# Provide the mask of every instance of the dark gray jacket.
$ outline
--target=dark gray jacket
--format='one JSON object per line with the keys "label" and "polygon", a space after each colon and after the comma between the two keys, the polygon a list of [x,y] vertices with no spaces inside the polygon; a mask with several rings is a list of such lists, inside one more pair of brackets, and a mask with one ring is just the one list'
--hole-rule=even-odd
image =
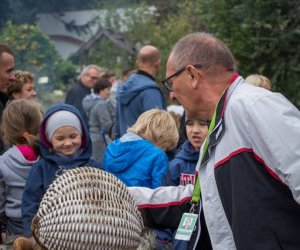
{"label": "dark gray jacket", "polygon": [[106,101],[99,96],[94,94],[90,94],[83,99],[83,108],[88,118],[89,130],[93,146],[93,152],[92,157],[95,159],[100,159],[103,157],[106,146],[106,144],[102,135],[101,132],[110,134],[114,122],[115,114],[115,110],[110,102]]}

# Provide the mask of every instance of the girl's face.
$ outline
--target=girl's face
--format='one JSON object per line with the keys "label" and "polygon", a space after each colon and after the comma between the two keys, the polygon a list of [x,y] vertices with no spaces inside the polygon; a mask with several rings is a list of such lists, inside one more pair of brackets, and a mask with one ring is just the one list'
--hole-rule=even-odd
{"label": "girl's face", "polygon": [[202,121],[198,119],[188,119],[186,122],[186,131],[189,142],[192,144],[196,151],[200,151],[200,148],[205,139],[207,135],[208,130],[208,126],[207,122]]}
{"label": "girl's face", "polygon": [[33,99],[35,98],[37,94],[35,90],[35,84],[32,82],[26,82],[22,87],[21,91],[17,93],[14,93],[13,96],[14,99]]}
{"label": "girl's face", "polygon": [[71,126],[64,126],[59,128],[54,132],[54,133],[51,139],[51,143],[55,152],[56,152],[65,156],[71,156],[77,153],[79,150],[81,146],[82,142],[81,134],[79,132],[75,127]]}
{"label": "girl's face", "polygon": [[106,100],[110,95],[111,94],[110,89],[112,89],[108,87],[108,88],[103,89],[100,93],[100,96],[104,99]]}

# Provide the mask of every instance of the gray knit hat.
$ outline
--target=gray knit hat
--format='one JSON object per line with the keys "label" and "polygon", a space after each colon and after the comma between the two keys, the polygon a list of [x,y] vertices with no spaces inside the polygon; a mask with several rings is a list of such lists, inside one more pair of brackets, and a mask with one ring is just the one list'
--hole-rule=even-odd
{"label": "gray knit hat", "polygon": [[61,127],[66,126],[71,126],[75,128],[79,131],[80,134],[82,134],[82,129],[80,121],[78,117],[73,113],[69,111],[63,110],[54,113],[47,119],[45,129],[45,133],[48,140],[49,141],[51,141],[51,139],[56,130]]}

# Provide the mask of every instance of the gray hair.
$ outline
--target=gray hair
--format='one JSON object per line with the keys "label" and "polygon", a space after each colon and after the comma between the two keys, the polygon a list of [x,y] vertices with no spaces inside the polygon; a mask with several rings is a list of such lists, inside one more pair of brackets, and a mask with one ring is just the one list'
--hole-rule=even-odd
{"label": "gray hair", "polygon": [[235,71],[236,69],[235,60],[231,52],[225,44],[220,40],[215,37],[211,34],[203,32],[195,32],[187,35],[181,38],[173,47],[171,54],[173,61],[174,70],[177,70],[189,64],[201,64],[205,67],[212,68],[212,69],[216,66],[220,66],[225,68],[226,70]]}
{"label": "gray hair", "polygon": [[92,64],[90,65],[89,65],[83,68],[83,69],[78,77],[78,79],[81,79],[83,76],[88,74],[91,69],[94,69],[99,72],[100,76],[103,71],[99,66]]}

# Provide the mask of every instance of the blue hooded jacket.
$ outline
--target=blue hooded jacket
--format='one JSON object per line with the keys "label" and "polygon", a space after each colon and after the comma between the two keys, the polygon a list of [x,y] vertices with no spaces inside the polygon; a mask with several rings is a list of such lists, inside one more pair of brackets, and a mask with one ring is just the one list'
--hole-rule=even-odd
{"label": "blue hooded jacket", "polygon": [[144,112],[151,109],[155,108],[160,109],[166,109],[166,105],[164,97],[162,92],[158,86],[153,79],[147,74],[143,72],[139,72],[136,74],[134,74],[128,78],[126,82],[118,88],[117,97],[116,119],[116,123],[114,129],[114,134],[116,138],[120,137],[126,133],[128,127],[134,124],[139,116]]}
{"label": "blue hooded jacket", "polygon": [[182,148],[175,157],[170,163],[169,167],[166,171],[163,176],[162,182],[162,186],[176,186],[181,185],[194,184],[195,180],[195,168],[199,158],[199,152],[196,151],[188,140],[183,143]]}
{"label": "blue hooded jacket", "polygon": [[[92,152],[92,143],[88,131],[79,111],[74,106],[67,104],[56,104],[48,109],[43,118],[40,128],[39,137],[40,135],[40,142],[39,144],[41,152],[41,156],[39,161],[33,165],[29,173],[22,199],[22,211],[23,233],[27,237],[32,235],[31,228],[31,223],[33,218],[36,214],[43,196],[47,190],[50,184],[52,184],[56,177],[62,174],[64,170],[71,169],[88,165],[89,166],[100,168],[100,162],[96,162],[95,160],[91,160]],[[51,144],[47,139],[45,133],[45,124],[50,115],[60,110],[67,110],[77,115],[81,123],[82,129],[82,143],[81,150],[74,157],[62,157],[51,150]]]}
{"label": "blue hooded jacket", "polygon": [[168,166],[168,160],[165,152],[148,141],[133,133],[127,133],[122,137],[110,143],[107,147],[104,157],[103,167],[106,171],[111,173],[124,182],[126,186],[138,186],[152,188],[160,187],[162,175]]}
{"label": "blue hooded jacket", "polygon": [[[181,185],[194,184],[195,180],[195,170],[199,157],[199,152],[196,151],[187,139],[183,144],[181,149],[175,157],[170,163],[169,167],[163,175],[162,182],[162,186],[176,186]],[[183,250],[188,249],[188,242],[174,239],[175,234],[172,233],[171,230],[157,230],[157,243],[159,249],[164,249],[166,242],[172,242],[172,249],[177,250]]]}

